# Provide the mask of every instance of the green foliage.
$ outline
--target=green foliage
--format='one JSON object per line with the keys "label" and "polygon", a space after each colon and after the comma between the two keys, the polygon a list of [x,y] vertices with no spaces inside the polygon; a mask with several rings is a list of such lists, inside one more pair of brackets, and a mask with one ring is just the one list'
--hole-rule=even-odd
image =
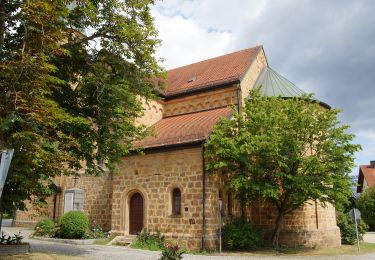
{"label": "green foliage", "polygon": [[105,165],[113,171],[116,162],[132,148],[132,142],[145,136],[145,126],[134,126],[134,118],[143,114],[140,96],[149,99],[154,98],[151,78],[158,77],[161,71],[154,56],[155,50],[159,43],[150,10],[153,0],[126,1],[118,0],[84,0],[80,1],[70,0],[37,0],[27,1],[15,0],[13,1],[0,1],[0,149],[14,147],[15,151],[3,194],[2,210],[11,212],[17,209],[25,209],[24,200],[30,200],[39,207],[45,205],[45,198],[55,193],[53,178],[62,174],[76,174],[82,167],[84,160],[86,173],[93,174],[101,174]]}
{"label": "green foliage", "polygon": [[54,237],[56,232],[55,225],[55,224],[52,220],[48,219],[45,219],[40,221],[36,224],[34,234],[36,236],[43,236]]}
{"label": "green foliage", "polygon": [[158,231],[155,233],[150,233],[147,229],[143,229],[137,236],[135,240],[131,245],[132,248],[144,249],[151,250],[159,250],[163,248],[164,246],[164,236]]}
{"label": "green foliage", "polygon": [[222,234],[223,244],[226,249],[231,250],[251,250],[256,249],[262,247],[263,243],[263,238],[261,232],[257,229],[253,227],[249,221],[243,218],[235,218],[224,226],[222,229]]}
{"label": "green foliage", "polygon": [[92,239],[107,238],[109,236],[108,232],[103,231],[103,230],[100,225],[95,225],[94,227],[85,233],[84,238],[87,239]]}
{"label": "green foliage", "polygon": [[58,233],[58,236],[62,238],[73,239],[80,239],[84,237],[85,233],[88,228],[88,224],[89,222],[88,218],[83,212],[77,211],[70,211],[66,213],[60,218],[59,226],[60,224],[60,229]]}
{"label": "green foliage", "polygon": [[[356,241],[357,238],[356,233],[356,229],[355,224],[351,218],[348,213],[338,212],[339,211],[336,212],[337,218],[337,225],[340,229],[342,245],[343,244],[353,245]],[[368,228],[366,224],[362,219],[358,225],[358,229],[359,239],[363,241],[363,236],[366,232]]]}
{"label": "green foliage", "polygon": [[228,178],[228,182],[244,207],[254,201],[260,200],[274,205],[278,211],[278,215],[273,238],[273,243],[277,246],[281,223],[284,216],[303,205],[307,200],[319,200],[323,205],[328,202],[346,204],[351,195],[351,180],[348,174],[354,165],[354,153],[360,149],[359,145],[350,144],[355,136],[345,133],[349,126],[341,125],[337,118],[339,111],[335,109],[326,109],[321,106],[309,96],[298,98],[285,99],[278,97],[261,97],[257,91],[251,91],[251,100],[246,101],[245,106],[240,114],[235,113],[231,119],[223,118],[216,126],[206,146],[206,169],[213,174],[219,174],[224,178]]}
{"label": "green foliage", "polygon": [[160,259],[161,260],[179,260],[183,258],[182,256],[184,253],[184,251],[180,249],[179,245],[177,244],[174,245],[169,243],[167,243],[163,245],[162,250],[162,255]]}
{"label": "green foliage", "polygon": [[0,245],[17,245],[22,244],[22,241],[23,237],[19,234],[20,235],[15,234],[14,236],[10,235],[5,235],[3,231],[2,234],[0,236]]}
{"label": "green foliage", "polygon": [[375,187],[370,187],[372,188],[367,189],[362,193],[357,202],[357,205],[361,213],[361,216],[366,223],[372,227],[375,227]]}

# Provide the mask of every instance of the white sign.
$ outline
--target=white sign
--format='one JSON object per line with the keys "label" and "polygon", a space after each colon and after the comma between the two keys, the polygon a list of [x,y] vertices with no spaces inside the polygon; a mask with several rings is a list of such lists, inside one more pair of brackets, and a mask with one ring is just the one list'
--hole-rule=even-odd
{"label": "white sign", "polygon": [[11,161],[14,151],[14,149],[10,149],[12,150],[6,150],[2,152],[0,166],[0,197],[1,199],[2,192],[5,185],[6,178],[7,176]]}
{"label": "white sign", "polygon": [[65,193],[64,200],[64,214],[69,211],[73,210],[73,203],[74,197],[74,193]]}
{"label": "white sign", "polygon": [[352,221],[357,223],[358,225],[361,219],[361,215],[360,211],[356,208],[354,208],[350,210],[349,213],[349,214],[352,219]]}

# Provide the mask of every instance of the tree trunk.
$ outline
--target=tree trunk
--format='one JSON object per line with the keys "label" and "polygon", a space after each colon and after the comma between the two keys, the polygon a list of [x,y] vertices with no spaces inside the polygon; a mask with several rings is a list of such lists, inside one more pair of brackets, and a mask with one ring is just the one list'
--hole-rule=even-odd
{"label": "tree trunk", "polygon": [[4,46],[5,27],[5,1],[7,0],[0,0],[0,54],[2,54]]}
{"label": "tree trunk", "polygon": [[272,238],[272,245],[277,248],[279,248],[279,237],[281,229],[281,225],[284,218],[285,212],[283,211],[279,211],[278,214],[276,221],[274,230]]}

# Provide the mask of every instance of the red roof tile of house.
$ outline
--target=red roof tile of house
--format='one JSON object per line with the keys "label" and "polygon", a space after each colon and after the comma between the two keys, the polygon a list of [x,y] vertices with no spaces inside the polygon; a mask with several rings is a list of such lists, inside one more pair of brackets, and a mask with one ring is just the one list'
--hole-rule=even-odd
{"label": "red roof tile of house", "polygon": [[231,107],[225,107],[205,111],[169,117],[160,120],[154,125],[156,136],[154,137],[150,136],[141,141],[136,143],[135,146],[139,147],[148,148],[159,147],[163,146],[190,143],[207,139],[212,130],[214,125],[216,124],[220,117],[229,117],[232,111]]}
{"label": "red roof tile of house", "polygon": [[370,168],[370,165],[361,165],[360,167],[367,184],[370,187],[375,186],[375,168]]}
{"label": "red roof tile of house", "polygon": [[191,91],[233,82],[242,78],[255,58],[258,52],[263,47],[257,46],[252,48],[246,49],[225,55],[213,58],[170,70],[167,73],[167,79],[166,86],[163,92],[167,96],[185,93]]}

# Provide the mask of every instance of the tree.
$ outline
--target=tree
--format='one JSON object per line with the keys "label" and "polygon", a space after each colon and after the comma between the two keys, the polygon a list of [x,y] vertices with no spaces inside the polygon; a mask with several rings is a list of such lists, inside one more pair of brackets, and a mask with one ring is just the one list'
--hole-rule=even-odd
{"label": "tree", "polygon": [[353,166],[353,154],[361,147],[350,143],[354,136],[345,132],[348,126],[341,125],[337,118],[339,111],[334,109],[330,110],[323,108],[309,96],[298,98],[285,99],[278,97],[262,97],[257,92],[253,91],[240,114],[235,113],[231,119],[224,118],[217,124],[206,146],[205,156],[207,160],[206,168],[209,172],[217,174],[229,179],[230,186],[237,193],[237,197],[243,207],[259,200],[265,203],[269,203],[277,209],[277,217],[272,239],[273,244],[277,247],[281,224],[285,215],[292,212],[310,200],[319,200],[324,206],[326,202],[346,204],[351,194],[350,188],[351,182],[348,174]]}
{"label": "tree", "polygon": [[371,227],[374,228],[375,226],[375,187],[372,187],[367,189],[362,193],[357,202],[357,205],[361,213],[361,216],[366,223]]}
{"label": "tree", "polygon": [[140,138],[145,134],[144,126],[134,126],[134,118],[142,115],[141,96],[147,99],[154,98],[152,78],[159,75],[161,71],[154,56],[156,48],[159,43],[150,12],[150,6],[154,2],[149,0],[134,1],[104,0],[12,0],[0,0],[0,149],[14,148],[15,152],[5,188],[0,211],[12,211],[25,208],[24,200],[35,198],[35,202],[44,202],[44,198],[54,193],[53,177],[63,174],[75,174],[82,169],[91,174],[101,174],[106,167],[114,171],[116,162],[131,149],[131,142]]}

